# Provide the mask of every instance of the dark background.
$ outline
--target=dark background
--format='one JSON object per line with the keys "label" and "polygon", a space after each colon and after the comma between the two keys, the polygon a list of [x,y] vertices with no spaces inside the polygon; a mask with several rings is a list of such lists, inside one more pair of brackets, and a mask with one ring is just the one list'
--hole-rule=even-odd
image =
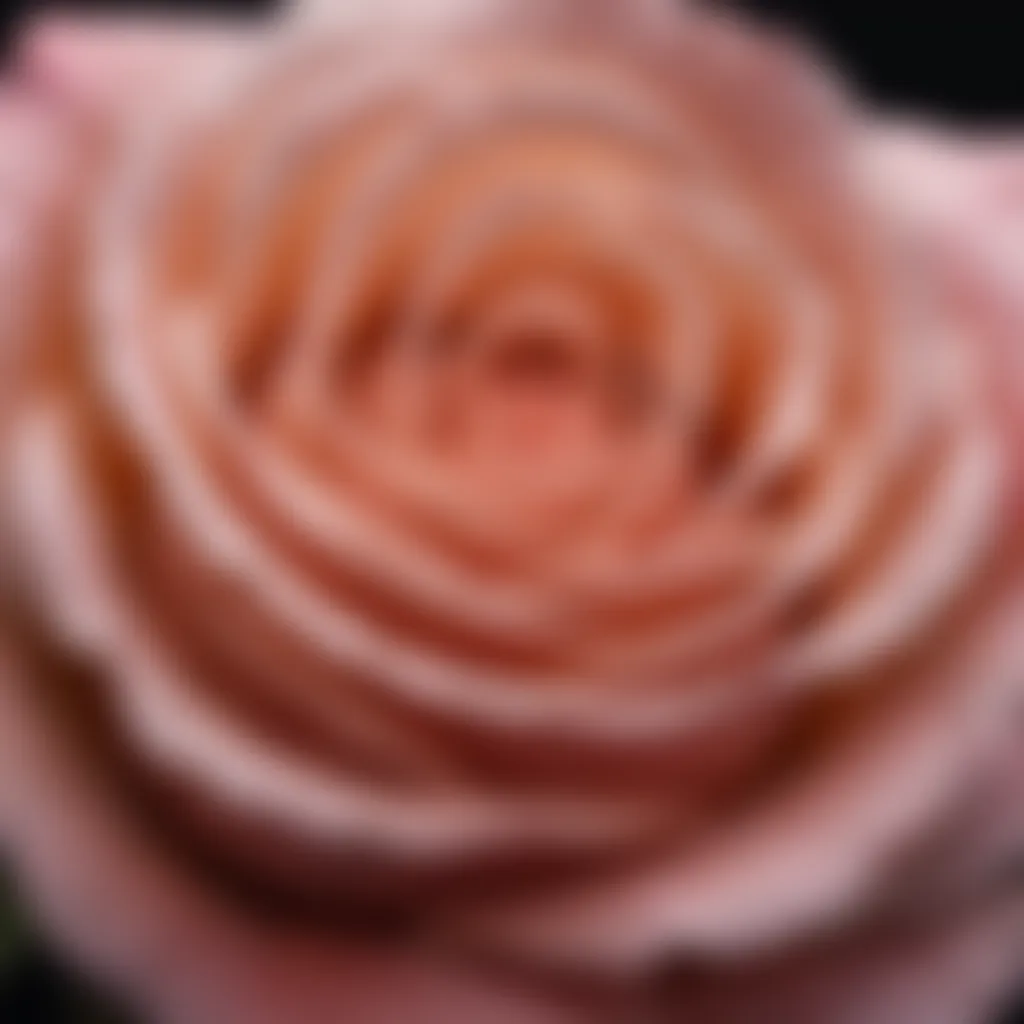
{"label": "dark background", "polygon": [[891,109],[939,115],[964,124],[1024,124],[1024,6],[1014,0],[955,0],[914,3],[898,0],[887,3],[866,1],[844,4],[840,0],[738,0],[729,4],[796,28],[832,57],[862,94]]}
{"label": "dark background", "polygon": [[[903,2],[842,4],[839,0],[729,0],[731,5],[796,29],[824,51],[863,96],[892,111],[927,114],[965,125],[1020,126],[1024,137],[1024,6],[1013,0],[989,2],[950,0],[948,5]],[[120,1024],[120,1018],[63,968],[25,925],[14,899],[0,891],[0,1022],[15,1024]],[[61,0],[61,10],[219,10],[253,16],[277,6],[269,0],[174,0],[99,4],[85,0]],[[50,6],[37,0],[8,3],[0,15],[0,40],[10,43],[11,28],[26,16]],[[1024,1007],[1006,1017],[1005,1024],[1024,1024]]]}

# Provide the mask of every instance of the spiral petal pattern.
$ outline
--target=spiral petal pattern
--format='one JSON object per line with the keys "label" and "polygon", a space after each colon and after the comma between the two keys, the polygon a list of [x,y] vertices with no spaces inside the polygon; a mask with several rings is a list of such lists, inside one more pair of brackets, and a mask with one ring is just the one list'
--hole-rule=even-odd
{"label": "spiral petal pattern", "polygon": [[724,19],[663,6],[529,2],[445,6],[401,30],[374,17],[290,32],[210,63],[189,102],[179,99],[134,138],[85,237],[91,271],[69,324],[36,352],[5,449],[18,568],[36,592],[35,627],[95,674],[114,734],[173,828],[260,887],[345,908],[366,906],[535,960],[642,969],[672,950],[735,951],[817,923],[861,898],[895,848],[935,814],[978,749],[1019,666],[1020,561],[1005,413],[969,325],[936,314],[925,284],[912,278],[852,170],[849,111],[828,83],[779,43],[745,36]]}

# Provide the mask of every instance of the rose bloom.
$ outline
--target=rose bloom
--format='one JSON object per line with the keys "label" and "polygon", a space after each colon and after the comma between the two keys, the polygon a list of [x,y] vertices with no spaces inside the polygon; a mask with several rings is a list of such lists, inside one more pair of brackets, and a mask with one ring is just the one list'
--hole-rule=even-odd
{"label": "rose bloom", "polygon": [[0,111],[6,220],[0,421],[0,842],[39,921],[86,970],[151,1020],[171,1024],[588,1024],[964,1024],[988,1019],[1020,973],[1024,935],[1021,689],[1024,678],[1024,564],[1019,231],[1024,159],[1010,143],[959,144],[919,128],[874,126],[811,59],[767,31],[656,0],[468,0],[416,5],[393,2],[305,12],[259,29],[50,25],[27,35]]}

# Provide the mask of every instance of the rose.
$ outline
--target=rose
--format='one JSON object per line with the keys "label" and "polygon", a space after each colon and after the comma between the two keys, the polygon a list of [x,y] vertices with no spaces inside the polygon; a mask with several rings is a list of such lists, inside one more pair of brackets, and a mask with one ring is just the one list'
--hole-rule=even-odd
{"label": "rose", "polygon": [[[856,983],[856,1020],[971,1018],[1012,949],[1017,906],[986,901],[1020,833],[964,851],[944,835],[986,759],[1017,693],[1016,408],[991,271],[983,304],[955,302],[948,266],[915,267],[901,243],[964,231],[857,193],[863,153],[902,199],[951,172],[930,148],[912,172],[858,137],[854,116],[791,54],[702,15],[675,16],[653,4],[629,13],[553,5],[467,7],[418,22],[412,46],[392,21],[276,37],[254,58],[216,48],[198,105],[177,98],[122,159],[91,152],[78,189],[106,196],[86,253],[25,273],[37,287],[13,344],[21,390],[7,415],[9,562],[15,581],[5,722],[19,779],[0,809],[9,848],[53,926],[132,997],[173,1020],[521,1019],[681,1013],[711,1020],[776,1005],[780,1019],[832,1020]],[[893,979],[908,962],[936,962],[968,947],[979,954],[912,995],[936,1001],[893,1010]],[[119,96],[75,89],[74,124],[94,130]],[[139,792],[115,794],[93,766],[102,751],[141,791],[158,822],[139,820]],[[42,313],[64,307],[86,277],[91,305],[49,333]],[[66,104],[68,64],[49,49],[33,59]],[[288,910],[288,929],[242,916],[256,894]],[[297,927],[310,903],[329,912],[331,941]],[[87,672],[96,713],[66,718]],[[212,892],[211,859],[244,893]],[[368,913],[399,937],[357,938]],[[61,240],[76,239],[75,218],[51,211]],[[160,46],[130,71],[158,78]],[[678,964],[660,992],[649,976],[665,963]],[[484,949],[501,968],[468,967]]]}

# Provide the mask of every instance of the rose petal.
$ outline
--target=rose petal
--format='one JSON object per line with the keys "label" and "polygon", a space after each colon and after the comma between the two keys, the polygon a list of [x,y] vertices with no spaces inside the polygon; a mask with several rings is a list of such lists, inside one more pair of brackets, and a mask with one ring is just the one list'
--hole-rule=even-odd
{"label": "rose petal", "polygon": [[231,25],[214,19],[191,21],[175,20],[53,16],[28,24],[17,51],[14,74],[52,102],[87,122],[110,119],[148,106],[158,91],[173,84],[181,75],[192,74],[206,61],[220,60],[243,49],[260,36],[261,28],[240,23]]}
{"label": "rose petal", "polygon": [[1020,948],[1024,938],[1024,896],[1018,888],[980,905],[909,929],[872,932],[833,941],[738,971],[684,976],[662,996],[651,1020],[661,1022],[684,1020],[696,1024],[759,1024],[763,1021],[811,1024],[988,1024],[1020,979]]}
{"label": "rose petal", "polygon": [[[945,664],[945,686],[914,691],[878,708],[838,746],[832,757],[781,797],[770,801],[737,827],[719,829],[704,846],[676,851],[650,869],[533,904],[521,902],[513,908],[489,910],[469,923],[469,929],[571,963],[598,963],[605,969],[635,971],[666,948],[732,957],[791,940],[820,926],[820,921],[857,911],[891,872],[894,859],[915,836],[937,826],[949,811],[960,781],[974,774],[991,738],[999,734],[1008,689],[1019,688],[1019,623],[1024,612],[1024,593],[1019,586],[998,614],[980,626],[968,650]],[[985,678],[995,683],[987,695],[962,684]]]}
{"label": "rose petal", "polygon": [[309,1024],[333,1024],[341,1019],[377,1024],[477,1024],[569,1024],[580,1019],[570,1005],[539,997],[515,984],[445,963],[440,954],[391,954],[328,941],[245,918],[174,867],[165,850],[134,820],[82,749],[80,740],[37,702],[22,672],[25,662],[5,636],[0,661],[0,841],[23,890],[45,926],[79,963],[161,1024],[276,1024],[294,1020]]}

